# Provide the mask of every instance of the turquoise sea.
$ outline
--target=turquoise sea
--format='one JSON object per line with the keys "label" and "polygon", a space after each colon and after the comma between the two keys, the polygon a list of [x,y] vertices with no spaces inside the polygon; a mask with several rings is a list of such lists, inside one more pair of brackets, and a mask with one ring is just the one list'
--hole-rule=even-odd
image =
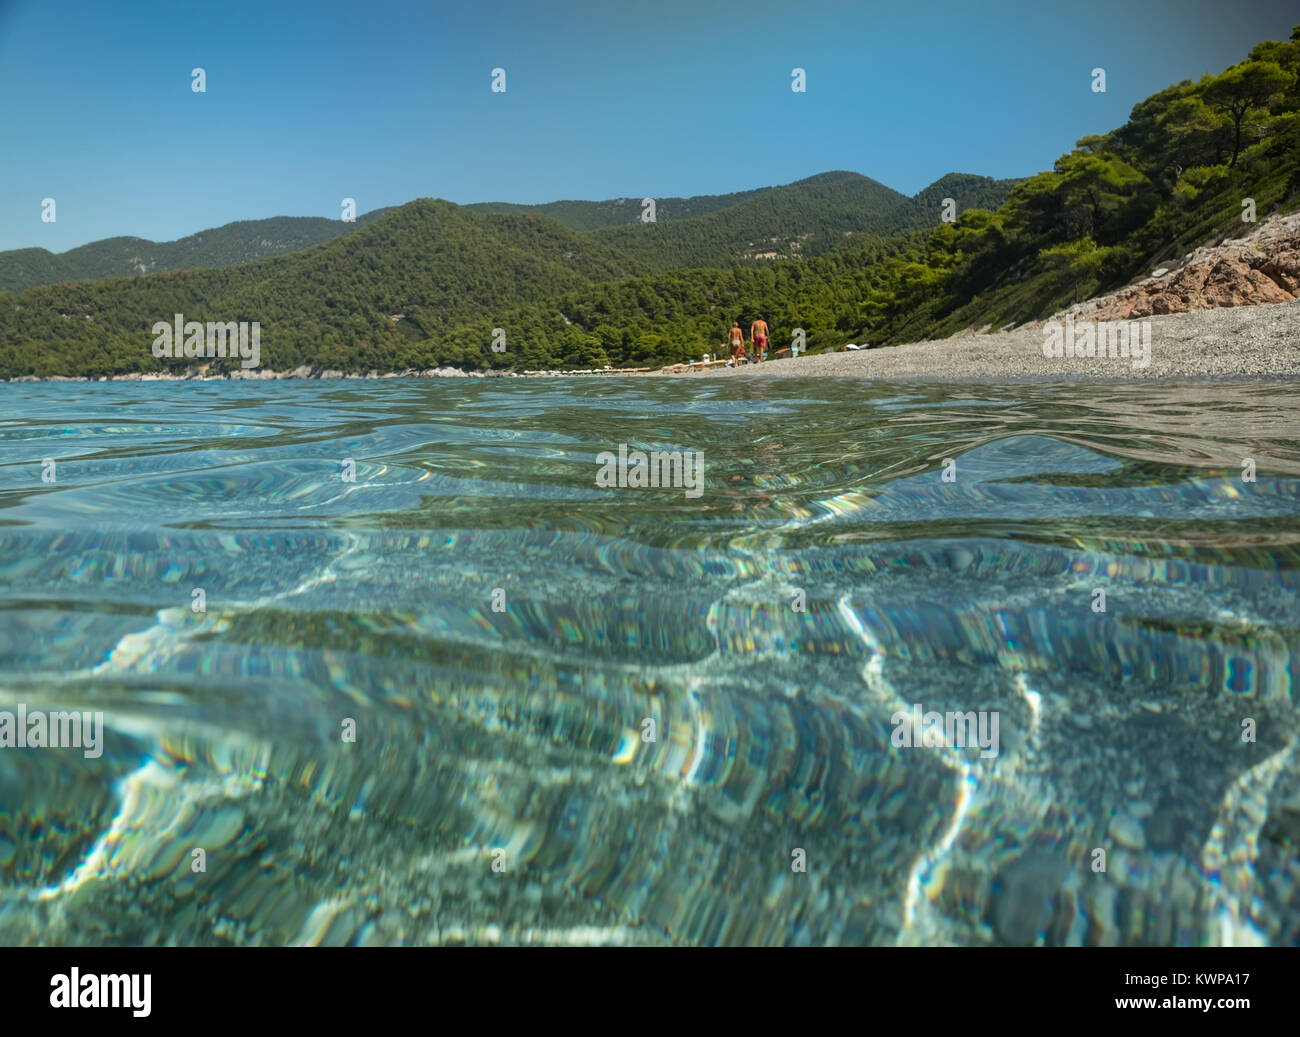
{"label": "turquoise sea", "polygon": [[[0,711],[102,713],[102,751],[0,744],[0,944],[33,944],[1292,944],[1300,942],[1300,770],[1295,656],[1300,649],[1300,408],[1293,383],[893,384],[822,380],[592,378],[0,384]],[[598,454],[628,450],[701,452],[703,490],[597,486]],[[927,712],[996,719],[996,747],[904,737]]]}

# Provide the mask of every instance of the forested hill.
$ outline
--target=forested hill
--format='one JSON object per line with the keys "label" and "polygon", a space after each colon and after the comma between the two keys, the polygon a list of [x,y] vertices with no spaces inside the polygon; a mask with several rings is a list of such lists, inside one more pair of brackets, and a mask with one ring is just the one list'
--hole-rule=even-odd
{"label": "forested hill", "polygon": [[181,269],[231,266],[296,251],[351,233],[389,210],[381,209],[357,217],[355,222],[309,217],[284,217],[236,222],[203,231],[172,242],[157,242],[135,237],[118,237],[101,240],[58,254],[38,247],[0,252],[0,291],[17,293],[32,287],[66,281],[131,276]]}
{"label": "forested hill", "polygon": [[[809,258],[825,254],[840,245],[853,232],[885,237],[921,227],[933,227],[939,222],[941,199],[952,196],[959,211],[975,205],[1002,204],[1016,182],[953,173],[912,199],[860,174],[838,171],[763,191],[735,204],[700,217],[601,228],[593,233],[598,239],[631,254],[653,269],[664,271],[688,267],[727,266],[751,260],[764,261]],[[931,206],[927,199],[940,184],[944,189]]]}
{"label": "forested hill", "polygon": [[916,212],[914,226],[933,227],[946,198],[954,199],[958,212],[974,209],[996,210],[1006,202],[1013,188],[1025,179],[999,179],[963,173],[949,173],[918,193],[912,200]]}
{"label": "forested hill", "polygon": [[[828,194],[823,188],[836,183],[852,185],[845,194],[859,198],[862,207],[848,213],[851,229],[889,233],[922,225],[915,212],[923,210],[925,225],[933,225],[943,199],[952,196],[960,210],[973,207],[998,208],[1018,180],[999,180],[971,174],[950,173],[910,199],[854,172],[832,171],[781,186],[768,187],[720,195],[654,198],[655,222],[666,223],[701,218],[766,196],[768,203],[748,206],[718,219],[724,221],[738,216],[744,221],[775,211],[796,216],[789,221],[796,235],[814,229],[820,217],[815,208]],[[584,231],[643,225],[646,199],[639,196],[598,201],[559,201],[534,205],[497,202],[471,204],[465,207],[481,212],[527,214],[550,217],[568,228]],[[750,250],[750,242],[745,241],[737,254]],[[881,219],[883,213],[896,213],[895,219]]]}
{"label": "forested hill", "polygon": [[[566,200],[532,205],[502,202],[473,203],[465,207],[480,212],[523,215],[528,214],[548,217],[571,229],[587,231],[606,227],[640,223],[643,211],[643,196],[597,201]],[[656,219],[665,221],[693,218],[735,205],[772,189],[758,188],[750,190],[719,195],[655,198]]]}
{"label": "forested hill", "polygon": [[547,220],[475,213],[441,200],[417,200],[391,211],[349,235],[299,253],[232,267],[40,286],[15,297],[0,292],[0,376],[19,374],[97,375],[159,368],[151,353],[150,327],[179,313],[194,321],[260,322],[263,365],[277,368],[304,363],[325,363],[351,370],[360,356],[373,367],[401,366],[413,357],[436,363],[438,346],[458,325],[542,298],[552,298],[595,282],[614,280],[639,272],[636,263],[585,236]]}
{"label": "forested hill", "polygon": [[[635,224],[625,229],[651,243],[650,247],[614,248],[597,233],[574,231],[533,213],[499,214],[424,199],[386,212],[367,226],[302,252],[236,266],[39,286],[16,298],[0,293],[0,375],[102,375],[159,368],[149,349],[152,325],[182,313],[187,320],[260,322],[263,365],[277,370],[310,364],[354,370],[518,362],[541,366],[586,356],[607,356],[558,313],[557,302],[591,290],[596,314],[601,305],[596,286],[627,281],[653,293],[708,283],[713,276],[692,269],[659,283],[645,279],[670,261],[653,243],[656,230],[673,224]],[[763,192],[767,205],[753,209],[753,197],[714,215],[736,214],[725,249],[733,249],[767,220],[777,227],[813,226],[802,241],[849,248],[848,260],[807,270],[810,307],[828,272],[899,250],[879,248],[880,230],[938,221],[938,211],[921,215],[915,201],[856,174],[834,173]],[[661,341],[666,310],[654,305],[637,316],[621,291],[609,319],[639,326],[625,349],[621,332],[613,356],[654,355],[696,335],[681,326]],[[684,220],[691,245],[678,260],[686,264],[712,243],[695,220]],[[483,355],[495,326],[507,327],[509,348],[504,354]],[[750,259],[746,265],[764,269],[774,263]],[[180,369],[194,364],[179,360],[163,365]],[[873,216],[863,200],[878,200]],[[517,324],[505,325],[506,314],[517,315]]]}
{"label": "forested hill", "polygon": [[[463,207],[477,213],[549,218],[574,231],[609,231],[604,244],[628,251],[643,266],[658,270],[712,265],[727,266],[762,256],[766,259],[817,255],[834,247],[850,232],[888,234],[935,223],[942,197],[954,197],[960,209],[1002,204],[1015,181],[998,181],[966,174],[951,174],[911,200],[857,173],[830,172],[780,187],[761,188],[723,195],[655,199],[655,225],[642,223],[643,206],[640,197],[598,201],[562,201],[530,206],[507,203],[483,203]],[[0,290],[16,294],[36,286],[68,281],[133,276],[184,269],[205,269],[231,266],[295,252],[353,233],[390,210],[382,208],[358,217],[354,223],[311,217],[286,217],[236,222],[163,244],[131,236],[106,239],[57,254],[36,247],[0,253]]]}
{"label": "forested hill", "polygon": [[887,233],[891,215],[908,205],[909,198],[859,173],[836,172],[760,192],[741,202],[702,216],[682,220],[660,219],[655,222],[602,228],[593,232],[599,240],[632,254],[655,269],[666,270],[684,267],[727,266],[743,260],[804,258],[824,253],[853,231]]}

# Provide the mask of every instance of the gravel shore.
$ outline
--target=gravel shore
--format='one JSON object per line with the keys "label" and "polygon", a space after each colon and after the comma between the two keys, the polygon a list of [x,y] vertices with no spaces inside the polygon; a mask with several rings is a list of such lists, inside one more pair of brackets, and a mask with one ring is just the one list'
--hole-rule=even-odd
{"label": "gravel shore", "polygon": [[1130,358],[1050,358],[1044,355],[1045,322],[1028,323],[1010,331],[978,334],[967,331],[943,340],[820,355],[810,355],[734,369],[721,367],[660,377],[841,377],[898,380],[1042,379],[1047,380],[1124,380],[1216,376],[1294,377],[1300,375],[1300,299],[1289,303],[1202,310],[1145,318],[1151,322],[1151,355],[1149,365],[1137,368]]}
{"label": "gravel shore", "polygon": [[[584,377],[838,377],[892,380],[1116,380],[1201,377],[1300,377],[1300,301],[1196,310],[1127,322],[1131,327],[1150,322],[1150,363],[1138,367],[1131,358],[1045,357],[1045,322],[1027,323],[1010,331],[990,333],[961,332],[949,338],[895,346],[804,356],[734,369],[719,365],[704,369],[649,371],[557,371],[553,372],[465,371],[450,367],[419,371],[347,373],[304,366],[284,372],[260,368],[213,376],[198,372],[139,372],[107,378],[19,376],[10,381],[117,381],[443,378]],[[1083,303],[1076,312],[1085,313],[1095,303]],[[1080,315],[1076,328],[1086,320]]]}

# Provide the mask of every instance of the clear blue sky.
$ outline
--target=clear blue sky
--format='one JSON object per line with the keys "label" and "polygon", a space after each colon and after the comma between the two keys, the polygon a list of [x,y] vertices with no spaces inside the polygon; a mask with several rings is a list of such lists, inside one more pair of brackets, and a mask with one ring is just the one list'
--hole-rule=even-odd
{"label": "clear blue sky", "polygon": [[[283,215],[339,216],[341,198],[355,197],[359,213],[429,195],[463,203],[719,193],[786,182],[831,169],[854,169],[910,195],[950,170],[1014,177],[1045,169],[1081,136],[1122,125],[1135,102],[1172,83],[1223,69],[1264,38],[1286,39],[1300,15],[1294,0],[1028,0],[1024,2],[635,0],[362,0],[0,0],[0,249],[39,245],[57,251],[120,233],[166,241],[234,220]],[[1091,92],[1089,71],[1106,68],[1108,93]],[[57,224],[40,222],[40,201],[56,198]],[[506,94],[490,92],[491,69],[506,68]],[[807,93],[791,92],[791,69],[807,69]],[[192,93],[190,71],[206,69],[207,93]]]}

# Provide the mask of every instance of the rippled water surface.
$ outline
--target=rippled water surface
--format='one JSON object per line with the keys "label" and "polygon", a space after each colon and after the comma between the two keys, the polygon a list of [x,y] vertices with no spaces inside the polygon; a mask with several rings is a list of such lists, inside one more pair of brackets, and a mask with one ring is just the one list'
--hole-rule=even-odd
{"label": "rippled water surface", "polygon": [[[0,384],[0,710],[102,710],[104,750],[0,748],[0,943],[957,943],[1287,944],[1300,942],[1300,769],[1294,657],[1300,645],[1300,410],[1291,384],[896,386],[845,381],[457,380],[327,382]],[[597,453],[629,448],[704,451],[704,491],[597,487]],[[893,745],[894,715],[912,709],[998,714],[999,749]]]}

